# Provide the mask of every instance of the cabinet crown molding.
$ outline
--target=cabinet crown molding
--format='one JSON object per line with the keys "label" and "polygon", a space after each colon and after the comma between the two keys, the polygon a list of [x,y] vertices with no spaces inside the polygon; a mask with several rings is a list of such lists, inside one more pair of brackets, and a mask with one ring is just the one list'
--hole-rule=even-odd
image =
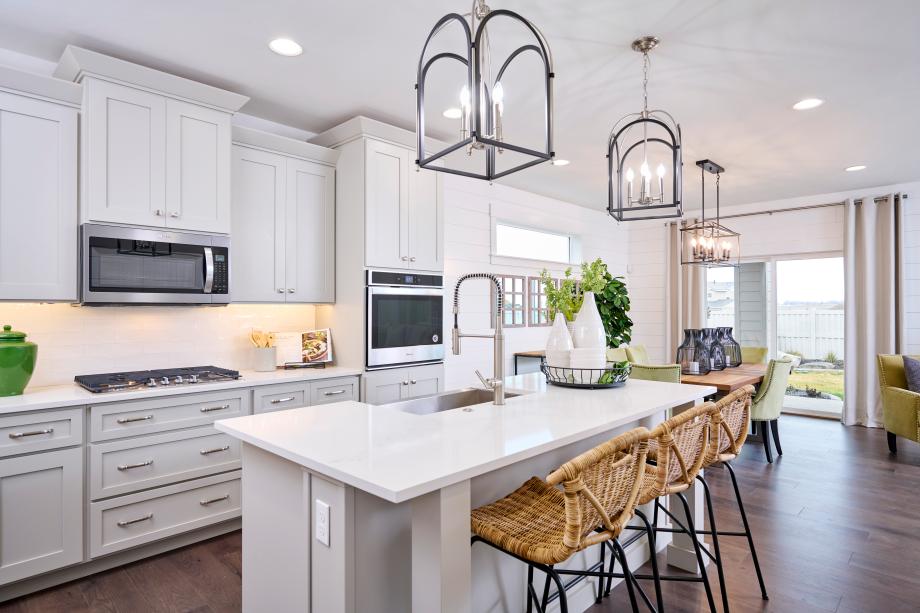
{"label": "cabinet crown molding", "polygon": [[46,99],[77,107],[81,104],[82,96],[82,86],[72,82],[56,78],[45,76],[0,65],[0,89],[9,90],[39,98]]}
{"label": "cabinet crown molding", "polygon": [[[358,138],[368,137],[398,145],[414,150],[416,146],[416,133],[411,131],[364,116],[359,115],[321,133],[312,138],[309,142],[325,147],[336,148]],[[443,147],[447,144],[428,137],[426,141],[426,147],[433,151]]]}
{"label": "cabinet crown molding", "polygon": [[233,125],[232,130],[232,139],[235,144],[278,152],[331,166],[335,166],[340,154],[338,151],[319,145],[251,128]]}
{"label": "cabinet crown molding", "polygon": [[229,112],[236,112],[250,99],[246,96],[181,77],[75,46],[69,44],[65,49],[53,74],[56,78],[79,83],[87,76],[116,80],[125,84],[146,88],[191,101],[197,102]]}

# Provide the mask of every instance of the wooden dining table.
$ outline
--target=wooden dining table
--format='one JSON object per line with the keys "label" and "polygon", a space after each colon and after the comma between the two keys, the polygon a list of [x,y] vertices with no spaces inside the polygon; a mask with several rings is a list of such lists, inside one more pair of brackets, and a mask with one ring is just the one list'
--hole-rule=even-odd
{"label": "wooden dining table", "polygon": [[704,375],[681,375],[681,383],[696,385],[702,385],[715,387],[720,395],[727,394],[746,385],[756,385],[762,382],[766,374],[767,364],[757,363],[743,363],[737,367],[725,369],[721,371],[713,371]]}

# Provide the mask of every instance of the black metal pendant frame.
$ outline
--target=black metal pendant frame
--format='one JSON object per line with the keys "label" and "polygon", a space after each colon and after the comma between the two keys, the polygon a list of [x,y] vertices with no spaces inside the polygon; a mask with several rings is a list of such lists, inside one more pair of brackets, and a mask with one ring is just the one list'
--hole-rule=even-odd
{"label": "black metal pendant frame", "polygon": [[[659,110],[629,114],[616,123],[608,140],[607,154],[608,166],[608,213],[618,221],[638,221],[642,220],[678,218],[682,217],[682,163],[681,128],[668,113]],[[638,146],[649,143],[661,144],[671,150],[671,159],[672,169],[671,178],[673,202],[645,205],[624,202],[623,191],[623,166],[630,153]],[[661,128],[667,133],[667,139],[660,137],[642,138],[627,146],[623,142],[631,129],[644,123]]]}
{"label": "black metal pendant frame", "polygon": [[[720,224],[720,199],[719,178],[726,169],[709,159],[696,161],[696,165],[701,168],[702,204],[702,211],[703,219],[698,222],[684,225],[680,231],[681,265],[702,265],[710,268],[725,267],[736,267],[740,265],[740,242],[741,234]],[[715,221],[705,219],[705,176],[706,172],[716,175],[716,214]],[[713,241],[716,246],[711,254],[704,249],[694,252],[693,248],[688,246],[688,237],[697,239],[697,244],[701,244],[701,238]],[[722,248],[723,242],[729,245],[727,256]]]}
{"label": "black metal pendant frame", "polygon": [[[553,69],[548,47],[541,33],[530,21],[513,11],[498,9],[490,12],[479,21],[475,35],[464,17],[456,13],[446,15],[440,19],[428,35],[418,63],[416,87],[417,99],[417,166],[422,168],[490,181],[553,159]],[[493,138],[495,128],[492,112],[486,112],[485,127],[479,106],[484,102],[486,109],[492,109],[492,87],[484,87],[482,71],[483,52],[482,39],[489,21],[499,17],[506,17],[522,23],[534,37],[536,44],[523,45],[512,52],[502,64],[495,79],[497,84],[513,60],[522,53],[533,52],[538,54],[543,64],[543,76],[545,92],[544,117],[544,150],[536,150]],[[426,78],[431,66],[442,60],[458,61],[466,67],[468,88],[470,92],[470,115],[472,123],[469,136],[434,153],[428,154],[425,149],[426,131],[424,107]],[[438,32],[455,20],[461,24],[465,36],[466,56],[448,52],[438,53],[425,62],[427,47]],[[476,143],[485,144],[486,168],[484,174],[449,167],[436,163],[447,155]],[[504,149],[535,158],[503,171],[496,171],[496,148]]]}

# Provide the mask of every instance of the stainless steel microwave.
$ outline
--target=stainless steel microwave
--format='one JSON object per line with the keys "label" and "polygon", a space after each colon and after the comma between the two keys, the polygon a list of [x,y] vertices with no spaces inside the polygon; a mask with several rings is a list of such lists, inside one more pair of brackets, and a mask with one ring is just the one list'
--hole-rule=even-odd
{"label": "stainless steel microwave", "polygon": [[412,364],[435,363],[443,361],[444,355],[443,328],[443,276],[437,275],[368,270],[367,275],[366,317],[367,331],[366,367],[370,369],[394,367]]}
{"label": "stainless steel microwave", "polygon": [[88,304],[227,304],[230,300],[229,272],[230,266],[230,237],[193,234],[156,229],[142,229],[95,224],[84,224],[81,229],[82,303]]}

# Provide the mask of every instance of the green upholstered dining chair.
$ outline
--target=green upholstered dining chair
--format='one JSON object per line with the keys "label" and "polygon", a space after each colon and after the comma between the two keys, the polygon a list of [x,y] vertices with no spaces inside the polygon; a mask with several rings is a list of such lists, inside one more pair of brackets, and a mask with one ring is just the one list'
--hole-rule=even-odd
{"label": "green upholstered dining chair", "polygon": [[647,350],[644,345],[634,345],[625,347],[628,361],[633,364],[639,364],[644,365],[650,363]]}
{"label": "green upholstered dining chair", "polygon": [[[893,355],[879,354],[877,357],[883,416],[890,452],[897,453],[896,436],[907,438],[916,442],[920,442],[920,393],[912,392],[907,389],[903,357],[902,355]],[[909,356],[919,360],[920,356]]]}
{"label": "green upholstered dining chair", "polygon": [[679,364],[663,365],[653,365],[637,363],[632,363],[631,368],[630,377],[635,379],[674,383],[680,383],[681,368]]}
{"label": "green upholstered dining chair", "polygon": [[625,348],[608,348],[606,351],[606,359],[610,362],[623,362],[628,360],[627,352]]}
{"label": "green upholstered dining chair", "polygon": [[781,412],[792,366],[792,360],[770,360],[764,379],[752,401],[751,412],[752,427],[756,425],[763,442],[766,457],[768,462],[773,462],[770,440],[771,434],[768,430],[767,423],[776,445],[777,454],[782,456],[782,449],[779,438],[778,429],[778,422]]}
{"label": "green upholstered dining chair", "polygon": [[761,364],[767,362],[768,349],[766,347],[742,346],[741,349],[742,359],[742,363],[755,364]]}

